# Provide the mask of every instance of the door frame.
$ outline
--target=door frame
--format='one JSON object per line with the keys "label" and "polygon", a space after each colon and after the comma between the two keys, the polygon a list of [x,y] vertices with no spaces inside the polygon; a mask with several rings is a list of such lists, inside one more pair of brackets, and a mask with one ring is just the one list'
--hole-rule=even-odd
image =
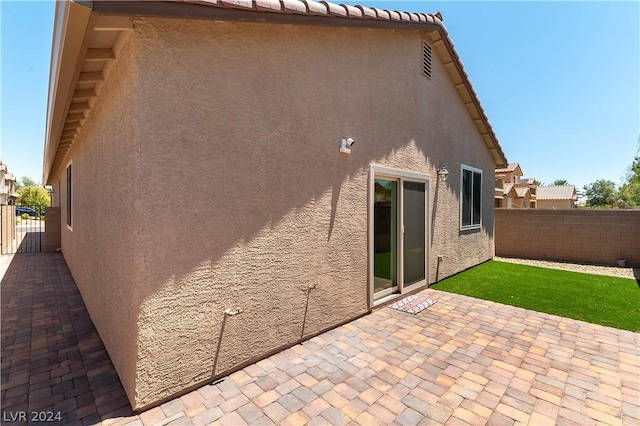
{"label": "door frame", "polygon": [[[368,199],[368,286],[369,304],[370,308],[418,288],[425,287],[429,284],[430,278],[431,216],[432,211],[431,200],[431,177],[426,174],[371,164],[369,172]],[[398,287],[399,293],[394,293],[375,300],[374,289],[374,205],[375,183],[376,178],[395,180],[399,182],[398,188],[398,206],[397,237],[398,257],[397,261],[398,267]],[[404,284],[404,234],[402,230],[404,223],[404,181],[420,182],[425,184],[425,280],[405,287]]]}

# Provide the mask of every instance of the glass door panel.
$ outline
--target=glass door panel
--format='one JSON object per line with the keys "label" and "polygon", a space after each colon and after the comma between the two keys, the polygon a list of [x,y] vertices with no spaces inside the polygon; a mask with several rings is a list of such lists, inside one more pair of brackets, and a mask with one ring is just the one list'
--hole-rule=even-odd
{"label": "glass door panel", "polygon": [[404,181],[402,198],[403,208],[403,225],[404,231],[403,240],[403,287],[425,280],[425,264],[426,254],[425,235],[426,231],[425,192],[425,183],[421,182]]}
{"label": "glass door panel", "polygon": [[398,200],[398,181],[382,179],[375,179],[374,202],[374,293],[376,297],[386,296],[396,290],[398,285],[397,272],[397,258]]}

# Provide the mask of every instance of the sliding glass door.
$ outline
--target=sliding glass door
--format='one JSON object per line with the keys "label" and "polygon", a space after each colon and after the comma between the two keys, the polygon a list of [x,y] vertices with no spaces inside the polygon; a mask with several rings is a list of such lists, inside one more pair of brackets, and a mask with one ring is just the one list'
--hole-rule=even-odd
{"label": "sliding glass door", "polygon": [[428,210],[427,206],[429,185],[429,176],[372,166],[372,207],[370,222],[371,232],[372,273],[373,299],[378,301],[395,293],[403,293],[410,287],[415,287],[426,284],[427,272]]}
{"label": "sliding glass door", "polygon": [[425,241],[426,221],[425,202],[425,183],[419,182],[403,181],[403,212],[404,234],[403,251],[404,283],[405,287],[425,280],[426,248]]}
{"label": "sliding glass door", "polygon": [[397,290],[398,282],[397,253],[398,207],[397,181],[385,179],[376,179],[374,193],[374,292],[378,295],[387,295]]}

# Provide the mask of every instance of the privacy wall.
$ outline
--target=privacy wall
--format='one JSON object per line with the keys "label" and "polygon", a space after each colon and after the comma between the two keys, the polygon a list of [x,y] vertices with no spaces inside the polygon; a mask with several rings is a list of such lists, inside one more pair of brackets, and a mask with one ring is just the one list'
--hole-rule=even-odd
{"label": "privacy wall", "polygon": [[495,210],[495,250],[497,256],[580,262],[610,265],[616,265],[618,259],[625,259],[628,266],[640,267],[640,210],[544,210],[526,209],[518,210],[501,208]]}

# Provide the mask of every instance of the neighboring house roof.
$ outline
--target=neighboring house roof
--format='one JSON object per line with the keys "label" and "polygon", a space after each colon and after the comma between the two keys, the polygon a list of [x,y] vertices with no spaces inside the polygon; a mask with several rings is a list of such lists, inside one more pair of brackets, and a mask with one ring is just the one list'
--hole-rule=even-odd
{"label": "neighboring house roof", "polygon": [[531,198],[531,196],[529,188],[525,187],[515,187],[515,189],[516,193],[519,198],[523,198],[528,197],[526,198]]}
{"label": "neighboring house roof", "polygon": [[520,182],[529,185],[535,185],[536,183],[535,178],[524,178],[520,180]]}
{"label": "neighboring house roof", "polygon": [[519,163],[509,163],[507,167],[501,168],[496,168],[495,173],[497,174],[501,174],[505,173],[514,172],[519,169],[520,175],[522,175],[522,171],[519,165]]}
{"label": "neighboring house roof", "polygon": [[556,185],[554,186],[539,186],[537,190],[537,200],[575,200],[576,196],[575,185]]}
{"label": "neighboring house roof", "polygon": [[[186,0],[144,1],[105,1],[76,0],[56,3],[47,116],[47,128],[43,164],[43,181],[49,185],[64,163],[66,155],[74,144],[102,88],[98,83],[108,78],[108,65],[99,72],[96,68],[86,73],[86,61],[102,61],[108,64],[117,58],[120,42],[133,27],[129,17],[140,16],[306,25],[317,25],[427,31],[426,35],[435,48],[497,167],[505,167],[507,160],[463,66],[439,14],[401,12],[362,6],[339,5],[325,1],[299,0]],[[105,39],[95,35],[105,31],[110,33],[111,46],[105,46]]]}
{"label": "neighboring house roof", "polygon": [[503,193],[505,196],[508,195],[514,197],[518,197],[518,195],[515,189],[514,184],[510,183],[505,183],[503,187]]}

